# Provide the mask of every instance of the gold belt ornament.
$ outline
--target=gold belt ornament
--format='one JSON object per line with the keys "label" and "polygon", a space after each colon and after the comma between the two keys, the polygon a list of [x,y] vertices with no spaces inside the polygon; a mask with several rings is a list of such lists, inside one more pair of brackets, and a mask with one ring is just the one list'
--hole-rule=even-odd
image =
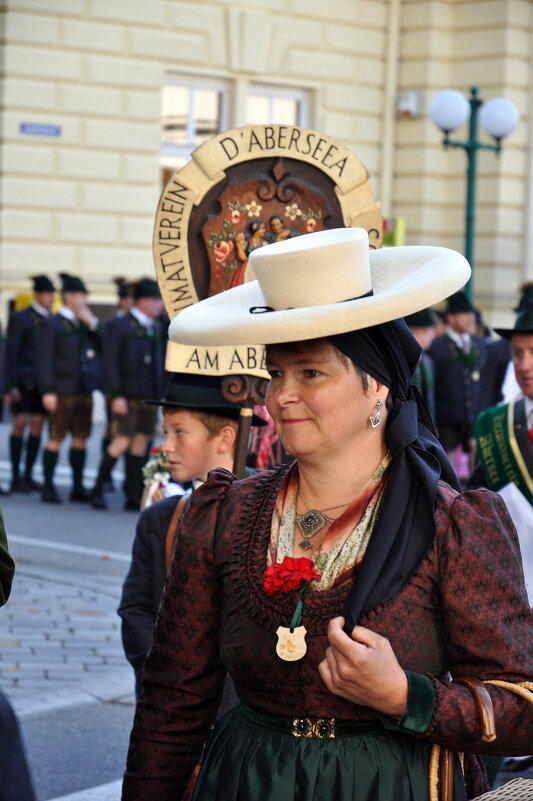
{"label": "gold belt ornament", "polygon": [[335,719],[326,719],[322,718],[314,720],[307,718],[294,718],[292,734],[295,737],[311,738],[315,737],[319,739],[335,739]]}

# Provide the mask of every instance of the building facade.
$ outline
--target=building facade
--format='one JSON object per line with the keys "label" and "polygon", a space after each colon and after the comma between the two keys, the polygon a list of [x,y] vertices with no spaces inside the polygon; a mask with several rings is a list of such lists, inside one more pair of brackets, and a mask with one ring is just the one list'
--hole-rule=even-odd
{"label": "building facade", "polygon": [[[3,94],[0,319],[5,321],[10,300],[27,289],[30,274],[73,272],[89,285],[93,302],[114,304],[113,276],[140,277],[154,272],[151,247],[155,210],[166,175],[188,160],[190,152],[213,134],[249,123],[295,124],[321,131],[348,146],[370,171],[373,195],[382,202],[384,218],[405,218],[407,244],[433,244],[463,250],[466,154],[441,147],[442,136],[429,119],[427,109],[433,94],[449,86],[468,94],[470,86],[478,85],[483,99],[504,95],[518,106],[522,119],[499,156],[481,150],[478,157],[476,263],[473,299],[492,323],[506,324],[511,318],[519,284],[531,274],[533,231],[532,104],[533,4],[528,0],[222,0],[2,0],[0,7],[3,29]],[[465,139],[466,128],[455,133]]]}

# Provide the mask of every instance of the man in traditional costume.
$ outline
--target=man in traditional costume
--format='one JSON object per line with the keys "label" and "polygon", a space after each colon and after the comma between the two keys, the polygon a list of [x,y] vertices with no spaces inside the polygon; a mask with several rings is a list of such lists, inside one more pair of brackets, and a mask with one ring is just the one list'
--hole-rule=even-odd
{"label": "man in traditional costume", "polygon": [[43,454],[44,485],[41,498],[44,502],[58,504],[62,502],[54,483],[54,475],[61,445],[67,434],[71,434],[69,461],[72,471],[72,487],[69,501],[84,502],[88,500],[83,484],[83,474],[86,456],[86,443],[91,433],[93,400],[92,395],[93,391],[101,388],[101,348],[100,323],[88,306],[88,291],[82,280],[76,276],[60,273],[62,304],[57,313],[47,318],[41,328],[36,347],[36,362],[37,384],[42,395],[43,406],[49,414],[48,439]]}
{"label": "man in traditional costume", "polygon": [[471,489],[484,485],[500,493],[506,502],[519,536],[524,572],[530,602],[533,606],[533,378],[533,301],[518,315],[513,329],[495,329],[501,337],[509,341],[516,379],[523,396],[514,401],[492,407],[481,413],[477,421],[476,430],[479,463],[467,483]]}
{"label": "man in traditional costume", "polygon": [[496,329],[496,333],[510,342],[516,378],[524,397],[514,402],[491,407],[480,414],[476,426],[477,449],[480,463],[472,475],[469,484],[478,486],[482,484],[497,491],[511,482],[517,486],[529,503],[533,506],[533,302],[531,305],[519,314],[513,329]]}
{"label": "man in traditional costume", "polygon": [[153,436],[157,419],[156,411],[145,406],[142,401],[147,397],[161,396],[164,382],[164,355],[165,347],[162,329],[158,319],[163,304],[157,283],[149,279],[140,279],[133,288],[133,305],[127,314],[112,319],[105,326],[103,336],[105,347],[103,351],[104,389],[110,399],[111,411],[111,441],[101,460],[96,481],[91,493],[91,503],[94,509],[107,510],[104,488],[118,459],[125,453],[126,457],[125,493],[126,497],[124,509],[139,510],[143,488],[142,468],[145,463],[149,442]]}
{"label": "man in traditional costume", "polygon": [[[479,463],[469,479],[468,486],[474,488],[484,485],[500,493],[504,498],[518,533],[529,601],[533,607],[533,295],[528,301],[525,284],[514,329],[495,329],[509,348],[516,378],[523,396],[517,400],[491,407],[480,414],[476,426],[477,448]],[[504,760],[501,777],[506,779],[530,774],[533,769],[533,756]]]}
{"label": "man in traditional costume", "polygon": [[[40,488],[32,476],[34,464],[40,447],[42,431],[46,414],[38,387],[36,371],[36,346],[40,336],[43,324],[51,313],[55,297],[55,287],[46,275],[37,275],[32,277],[34,298],[30,306],[14,313],[10,317],[8,327],[5,354],[5,380],[6,398],[11,405],[12,428],[9,440],[9,448],[12,474],[10,491],[26,493]],[[27,435],[25,442],[25,468],[22,476],[20,465],[25,432]]]}
{"label": "man in traditional costume", "polygon": [[453,463],[457,446],[461,446],[464,453],[468,455],[471,470],[474,463],[475,448],[474,427],[479,408],[480,390],[480,378],[485,365],[487,344],[484,339],[473,333],[475,322],[475,309],[464,292],[457,292],[448,299],[446,312],[448,327],[444,335],[435,338],[428,352],[434,363],[435,379],[436,421],[439,439]]}
{"label": "man in traditional costume", "polygon": [[[512,364],[510,344],[508,338],[501,338],[488,344],[486,365],[483,370],[480,385],[480,396],[483,402],[480,411],[503,402],[515,399],[520,391],[515,378],[514,365]],[[521,285],[519,303],[513,310],[517,315],[526,310],[533,301],[533,282],[527,282]]]}

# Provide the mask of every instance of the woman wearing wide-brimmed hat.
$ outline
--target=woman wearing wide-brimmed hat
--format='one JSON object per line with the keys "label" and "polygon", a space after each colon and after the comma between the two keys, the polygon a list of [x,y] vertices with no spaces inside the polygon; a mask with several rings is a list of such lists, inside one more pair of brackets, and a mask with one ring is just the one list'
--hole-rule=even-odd
{"label": "woman wearing wide-brimmed hat", "polygon": [[[172,340],[201,344],[266,344],[271,381],[266,402],[286,449],[296,458],[293,464],[239,481],[225,471],[215,471],[196,494],[183,520],[145,674],[131,741],[123,794],[125,801],[181,799],[215,715],[226,669],[233,677],[242,704],[217,723],[209,737],[193,798],[199,801],[418,801],[427,798],[429,752],[434,742],[469,752],[528,753],[533,737],[532,715],[526,701],[490,684],[499,735],[493,744],[482,743],[474,702],[468,688],[450,683],[448,674],[523,682],[532,672],[531,622],[515,533],[500,498],[485,490],[461,494],[421,401],[408,382],[420,351],[401,318],[450,295],[468,280],[469,266],[459,254],[440,248],[406,247],[368,253],[367,233],[356,228],[315,233],[259,249],[249,256],[257,279],[183,311],[170,326]],[[466,756],[466,778],[473,792],[484,789],[479,760]],[[455,801],[467,798],[460,763],[455,760]]]}

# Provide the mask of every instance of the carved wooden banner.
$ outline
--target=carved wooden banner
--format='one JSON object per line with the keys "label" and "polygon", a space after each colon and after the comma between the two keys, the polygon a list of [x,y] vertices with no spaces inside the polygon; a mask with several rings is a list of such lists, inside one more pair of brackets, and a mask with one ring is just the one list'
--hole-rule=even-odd
{"label": "carved wooden banner", "polygon": [[[381,247],[382,219],[379,205],[372,196],[365,167],[347,148],[331,138],[311,130],[282,125],[260,125],[234,129],[212,138],[193,153],[191,161],[169,179],[159,201],[155,223],[153,246],[156,271],[167,313],[171,319],[184,308],[199,300],[252,279],[247,257],[251,251],[268,243],[318,230],[339,227],[362,227],[368,231],[371,249]],[[168,343],[166,367],[168,371],[203,373],[218,375],[245,374],[265,377],[263,347],[256,345],[213,348],[184,346]]]}

